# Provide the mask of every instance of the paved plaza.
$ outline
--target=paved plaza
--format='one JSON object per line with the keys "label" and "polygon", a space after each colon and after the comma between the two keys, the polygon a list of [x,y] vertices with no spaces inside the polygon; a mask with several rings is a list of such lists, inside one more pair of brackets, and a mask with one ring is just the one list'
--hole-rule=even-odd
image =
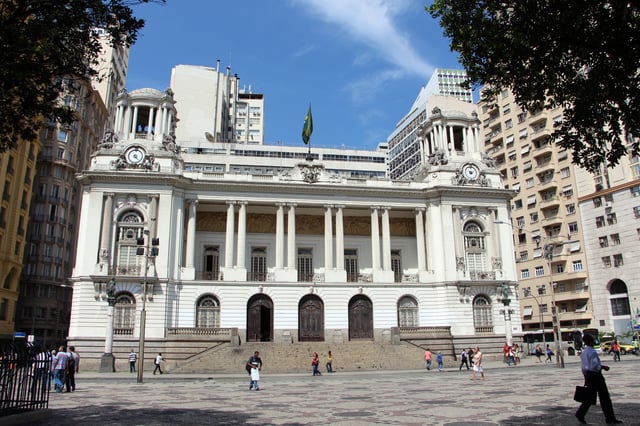
{"label": "paved plaza", "polygon": [[[554,364],[535,364],[534,359],[525,359],[520,366],[509,367],[499,362],[488,362],[486,366],[486,381],[470,381],[470,373],[451,367],[444,371],[342,372],[313,377],[310,369],[309,374],[269,374],[267,359],[261,376],[260,391],[249,391],[249,376],[241,373],[232,375],[155,375],[145,372],[144,383],[136,384],[136,375],[125,372],[105,374],[86,372],[77,375],[77,391],[72,393],[52,393],[48,410],[0,418],[2,425],[203,425],[207,424],[252,425],[372,425],[578,425],[574,413],[578,405],[572,398],[575,385],[583,384],[577,357],[567,357],[565,369],[556,368]],[[603,363],[611,365],[611,370],[605,373],[617,415],[627,425],[640,425],[640,391],[638,385],[640,374],[640,357],[627,355],[618,363],[613,363],[609,357],[603,357]],[[591,408],[586,418],[589,424],[605,424],[599,405]]]}

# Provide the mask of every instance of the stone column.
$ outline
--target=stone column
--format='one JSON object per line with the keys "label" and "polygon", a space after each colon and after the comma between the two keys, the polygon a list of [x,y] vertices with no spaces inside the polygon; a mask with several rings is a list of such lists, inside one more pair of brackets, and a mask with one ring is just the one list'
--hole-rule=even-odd
{"label": "stone column", "polygon": [[324,237],[325,253],[325,269],[328,270],[333,268],[333,255],[332,248],[333,242],[332,233],[333,233],[332,226],[332,206],[326,204],[325,209],[325,213],[324,217],[325,221],[324,228],[325,233]]}
{"label": "stone column", "polygon": [[382,208],[382,246],[383,254],[382,252],[383,268],[384,271],[391,271],[391,252],[390,235],[389,212],[389,207]]}
{"label": "stone column", "polygon": [[289,204],[287,230],[287,267],[290,269],[297,269],[296,260],[296,223],[295,208],[296,204]]}
{"label": "stone column", "polygon": [[373,271],[380,270],[380,235],[379,230],[378,211],[378,207],[371,207],[371,240],[372,262],[372,267]]}
{"label": "stone column", "polygon": [[187,200],[188,206],[187,238],[186,245],[186,268],[194,268],[195,264],[195,247],[196,225],[196,211],[198,203],[198,200],[191,199]]}
{"label": "stone column", "polygon": [[235,202],[227,202],[228,206],[227,213],[226,229],[225,242],[225,268],[232,268],[234,265],[234,244],[235,222]]}
{"label": "stone column", "polygon": [[237,267],[242,268],[246,268],[245,261],[246,232],[247,203],[248,202],[244,201],[239,203],[240,205],[239,211],[238,226],[237,261]]}
{"label": "stone column", "polygon": [[423,208],[416,208],[415,211],[416,235],[418,267],[419,271],[425,271],[426,269],[425,241],[425,233],[423,213],[426,210]]}
{"label": "stone column", "polygon": [[151,139],[152,132],[154,128],[154,116],[155,108],[151,107],[149,109],[149,118],[147,128],[147,139]]}
{"label": "stone column", "polygon": [[103,211],[101,235],[100,254],[100,263],[106,267],[105,273],[109,275],[109,267],[111,264],[111,252],[112,242],[111,233],[113,225],[113,203],[114,193],[105,193],[104,207]]}
{"label": "stone column", "polygon": [[138,110],[138,106],[135,106],[133,112],[132,127],[132,131],[130,137],[130,139],[135,139],[135,136],[137,132],[137,124]]}
{"label": "stone column", "polygon": [[276,224],[276,230],[275,253],[275,266],[278,270],[283,268],[284,246],[284,205],[281,203],[277,203]]}
{"label": "stone column", "polygon": [[344,235],[343,212],[344,206],[336,206],[337,210],[336,211],[336,269],[340,270],[344,270]]}

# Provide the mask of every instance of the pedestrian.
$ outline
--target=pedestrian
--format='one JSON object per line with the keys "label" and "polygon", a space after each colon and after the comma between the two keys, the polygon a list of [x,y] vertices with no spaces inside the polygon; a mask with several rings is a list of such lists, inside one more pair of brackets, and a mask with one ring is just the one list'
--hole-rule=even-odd
{"label": "pedestrian", "polygon": [[482,363],[482,354],[478,346],[476,346],[474,351],[473,360],[473,372],[470,380],[474,380],[478,372],[481,376],[481,380],[484,381],[485,377],[483,368]]}
{"label": "pedestrian", "polygon": [[332,352],[329,350],[328,352],[326,365],[326,369],[328,373],[333,373],[334,371],[332,367],[332,360],[333,362]]}
{"label": "pedestrian", "polygon": [[163,372],[161,368],[161,362],[165,361],[164,360],[161,353],[158,353],[158,354],[155,358],[154,364],[155,362],[155,368],[153,372],[153,375],[155,375],[157,371],[158,372],[161,374],[163,374]]}
{"label": "pedestrian", "polygon": [[510,345],[506,341],[504,345],[503,348],[503,362],[508,364],[509,367],[510,365],[510,357],[509,359]]}
{"label": "pedestrian", "polygon": [[136,372],[136,368],[137,354],[134,350],[135,349],[131,349],[131,351],[129,355],[129,361],[130,373],[132,373]]}
{"label": "pedestrian", "polygon": [[75,391],[76,387],[75,379],[75,375],[79,370],[79,365],[80,359],[79,355],[75,351],[74,345],[69,347],[68,357],[66,379],[66,392]]}
{"label": "pedestrian", "polygon": [[535,348],[534,353],[536,357],[536,363],[540,363],[542,362],[541,358],[542,354],[542,350],[539,344],[537,344]]}
{"label": "pedestrian", "polygon": [[38,389],[42,395],[48,394],[49,386],[49,382],[51,367],[51,353],[44,347],[36,356],[36,370],[35,379],[33,384],[33,388],[34,392]]}
{"label": "pedestrian", "polygon": [[428,347],[425,352],[426,369],[429,370],[430,370],[432,362],[432,354],[429,349]]}
{"label": "pedestrian", "polygon": [[[584,349],[581,355],[581,369],[585,379],[585,386],[598,394],[600,405],[606,420],[606,424],[618,424],[623,422],[615,417],[613,408],[606,382],[602,374],[602,370],[609,371],[609,366],[602,365],[599,357],[593,346],[595,342],[595,338],[589,334],[585,334],[583,338]],[[590,407],[592,401],[582,402],[575,415],[580,423],[586,424],[585,417]]]}
{"label": "pedestrian", "polygon": [[438,371],[441,372],[443,368],[443,357],[440,351],[439,351],[437,355],[437,357]]}
{"label": "pedestrian", "polygon": [[311,364],[312,365],[313,375],[313,376],[320,375],[321,375],[321,373],[318,369],[319,361],[319,357],[317,353],[315,352],[314,352]]}
{"label": "pedestrian", "polygon": [[54,392],[61,393],[66,381],[66,372],[67,368],[68,356],[64,347],[65,346],[60,346],[53,360],[53,372]]}
{"label": "pedestrian", "polygon": [[514,367],[516,364],[516,360],[515,351],[513,346],[510,346],[508,352],[508,359],[507,363],[510,367],[513,363]]}
{"label": "pedestrian", "polygon": [[470,347],[469,346],[467,353],[467,358],[470,364],[470,366],[473,366],[473,349]]}
{"label": "pedestrian", "polygon": [[469,366],[468,360],[467,351],[466,349],[463,349],[461,353],[461,361],[459,369],[460,372],[463,365],[466,365],[466,368],[468,371],[470,367]]}
{"label": "pedestrian", "polygon": [[621,361],[620,356],[620,347],[618,342],[616,341],[618,340],[614,340],[612,344],[613,360],[614,362]]}
{"label": "pedestrian", "polygon": [[514,344],[514,358],[515,364],[520,364],[521,356],[521,349],[518,344]]}
{"label": "pedestrian", "polygon": [[260,391],[259,384],[259,379],[260,381],[259,373],[262,367],[262,361],[259,355],[259,351],[255,351],[253,356],[250,357],[246,364],[246,369],[251,377],[250,381],[249,390],[255,389],[256,391]]}
{"label": "pedestrian", "polygon": [[553,362],[551,357],[554,354],[548,343],[546,346],[546,356],[545,363],[550,362],[548,363],[552,363]]}

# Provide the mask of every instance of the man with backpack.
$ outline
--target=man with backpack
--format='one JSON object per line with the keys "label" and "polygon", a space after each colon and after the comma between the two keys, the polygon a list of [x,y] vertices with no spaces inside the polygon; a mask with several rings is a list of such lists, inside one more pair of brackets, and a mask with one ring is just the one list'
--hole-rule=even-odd
{"label": "man with backpack", "polygon": [[251,375],[251,379],[249,387],[249,390],[253,389],[254,387],[257,392],[259,389],[259,372],[262,366],[262,361],[259,355],[259,351],[255,351],[253,356],[250,357],[246,364],[245,368],[247,372]]}
{"label": "man with backpack", "polygon": [[79,370],[79,355],[75,351],[75,346],[70,346],[69,348],[67,364],[66,385],[66,392],[75,391],[76,387],[75,380],[75,375]]}

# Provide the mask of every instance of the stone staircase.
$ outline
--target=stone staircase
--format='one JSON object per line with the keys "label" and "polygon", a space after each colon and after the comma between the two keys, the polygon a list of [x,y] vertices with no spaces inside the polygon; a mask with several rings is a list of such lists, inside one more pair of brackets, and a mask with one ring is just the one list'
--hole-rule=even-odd
{"label": "stone staircase", "polygon": [[[328,349],[333,353],[333,368],[337,371],[396,370],[424,369],[424,349],[418,345],[405,342],[396,345],[376,343],[371,341],[351,342],[337,344],[328,344],[324,342],[299,342],[288,344],[279,344],[262,342],[254,343],[246,343],[240,346],[224,344],[208,349],[182,360],[167,360],[166,370],[177,373],[245,373],[244,365],[255,350],[259,351],[266,371],[277,373],[294,373],[311,372],[311,360],[314,352],[318,353],[321,361],[320,372],[325,370]],[[457,365],[450,352],[445,357],[445,365]]]}

